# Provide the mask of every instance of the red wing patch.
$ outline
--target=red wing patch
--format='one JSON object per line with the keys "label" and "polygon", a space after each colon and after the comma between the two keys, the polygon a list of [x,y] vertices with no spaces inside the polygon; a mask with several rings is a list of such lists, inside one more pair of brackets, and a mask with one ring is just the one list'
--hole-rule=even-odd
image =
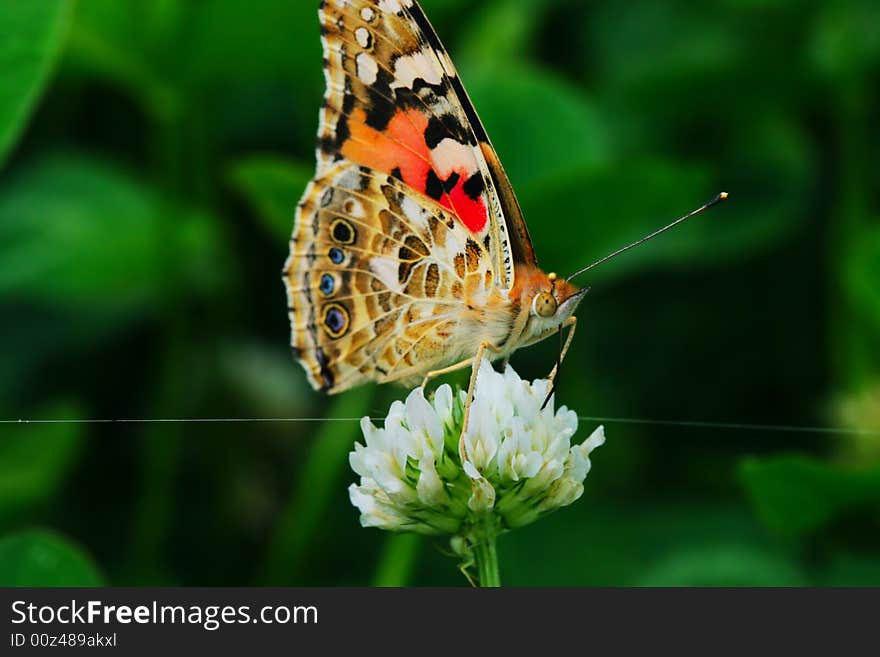
{"label": "red wing patch", "polygon": [[451,62],[436,37],[417,5],[411,0],[325,0],[319,12],[325,56],[327,86],[319,136],[318,177],[344,160],[397,178],[426,198],[452,213],[489,251],[500,288],[509,289],[513,284],[513,259],[501,200],[483,150],[486,146],[482,125],[475,130],[473,118],[461,100],[463,90]]}
{"label": "red wing patch", "polygon": [[342,145],[340,151],[343,156],[355,163],[391,174],[454,213],[471,232],[480,234],[486,226],[488,214],[483,193],[483,179],[479,173],[471,173],[466,165],[451,163],[442,174],[438,174],[433,154],[426,141],[425,134],[429,121],[423,112],[412,109],[398,109],[382,132],[367,125],[365,112],[359,108],[348,117],[349,138]]}

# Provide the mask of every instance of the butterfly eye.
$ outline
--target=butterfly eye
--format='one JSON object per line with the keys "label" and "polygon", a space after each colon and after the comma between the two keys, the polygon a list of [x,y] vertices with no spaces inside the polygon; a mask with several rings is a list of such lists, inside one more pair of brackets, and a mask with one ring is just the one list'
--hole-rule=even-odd
{"label": "butterfly eye", "polygon": [[542,292],[535,297],[534,304],[534,310],[537,315],[544,318],[552,317],[555,313],[557,308],[557,302],[554,296],[547,292]]}

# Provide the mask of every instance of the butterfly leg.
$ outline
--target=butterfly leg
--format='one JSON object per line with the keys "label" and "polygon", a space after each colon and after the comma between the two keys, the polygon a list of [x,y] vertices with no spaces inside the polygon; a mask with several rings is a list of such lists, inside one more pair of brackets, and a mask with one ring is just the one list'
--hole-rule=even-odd
{"label": "butterfly leg", "polygon": [[463,369],[471,366],[475,372],[486,348],[498,354],[501,350],[490,343],[483,341],[479,347],[474,357],[465,359],[459,362],[444,368],[427,372],[420,386],[424,389],[430,381],[437,377]]}
{"label": "butterfly leg", "polygon": [[467,459],[466,448],[464,438],[468,425],[470,413],[470,409],[474,398],[477,376],[484,353],[487,349],[496,353],[501,351],[499,348],[485,341],[482,341],[475,355],[472,360],[472,370],[464,410],[464,414],[460,439],[459,444],[459,449],[460,455],[463,461]]}
{"label": "butterfly leg", "polygon": [[469,358],[444,368],[427,372],[420,387],[424,389],[430,381],[437,377],[463,369],[471,365],[473,362],[473,358]]}

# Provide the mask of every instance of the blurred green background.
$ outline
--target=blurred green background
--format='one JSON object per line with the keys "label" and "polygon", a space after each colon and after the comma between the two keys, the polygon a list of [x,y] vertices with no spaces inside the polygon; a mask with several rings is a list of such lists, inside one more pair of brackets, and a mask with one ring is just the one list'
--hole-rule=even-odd
{"label": "blurred green background", "polygon": [[[503,582],[513,585],[880,585],[880,5],[873,0],[803,1],[423,0],[424,7],[450,51],[517,190],[543,268],[567,273],[688,211],[722,188],[732,195],[725,205],[591,273],[576,341],[563,373],[559,400],[587,416],[829,427],[847,431],[813,432],[606,422],[608,443],[595,454],[584,497],[573,506],[499,540]],[[347,496],[347,452],[359,435],[357,423],[338,419],[383,414],[400,388],[369,386],[330,400],[312,392],[289,351],[285,295],[280,277],[296,203],[313,169],[314,138],[323,85],[315,0],[7,0],[0,8],[0,419],[330,417],[304,423],[66,423],[0,425],[0,584],[228,585],[466,584],[440,542],[362,529]],[[513,364],[523,376],[543,376],[555,358],[553,343],[517,353]],[[583,422],[581,439],[597,422]]]}

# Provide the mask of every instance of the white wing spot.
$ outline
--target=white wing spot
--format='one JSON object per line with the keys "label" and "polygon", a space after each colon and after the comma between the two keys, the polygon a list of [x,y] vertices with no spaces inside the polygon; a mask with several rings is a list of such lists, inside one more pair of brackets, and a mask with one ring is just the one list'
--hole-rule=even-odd
{"label": "white wing spot", "polygon": [[370,269],[374,274],[389,290],[399,293],[403,290],[398,278],[399,261],[388,257],[377,256],[370,259]]}
{"label": "white wing spot", "polygon": [[397,14],[402,11],[401,3],[397,0],[380,0],[378,4],[379,9],[383,11]]}
{"label": "white wing spot", "polygon": [[361,52],[356,56],[357,72],[358,78],[365,84],[370,85],[376,83],[378,72],[378,65],[374,58],[365,52]]}
{"label": "white wing spot", "polygon": [[442,72],[431,57],[422,50],[409,55],[396,58],[394,71],[396,79],[392,86],[394,88],[404,87],[412,89],[415,79],[420,78],[429,84],[438,85],[442,82]]}
{"label": "white wing spot", "polygon": [[368,7],[366,7],[361,10],[361,16],[363,20],[367,22],[371,22],[375,16],[375,13],[373,9]]}
{"label": "white wing spot", "polygon": [[[454,257],[454,254],[465,252],[466,236],[462,235],[463,226],[461,230],[456,229],[448,231],[445,243],[446,252]],[[456,228],[462,224],[456,223]]]}
{"label": "white wing spot", "polygon": [[441,178],[446,179],[455,171],[459,171],[464,166],[469,177],[478,170],[472,147],[461,143],[451,138],[444,138],[431,152],[431,158],[437,173]]}
{"label": "white wing spot", "polygon": [[401,208],[406,218],[415,228],[425,230],[428,226],[428,213],[420,204],[408,196],[404,195],[401,201]]}
{"label": "white wing spot", "polygon": [[359,45],[363,48],[368,48],[370,41],[370,36],[369,32],[366,28],[360,27],[355,32],[355,36]]}
{"label": "white wing spot", "polygon": [[355,219],[362,219],[366,217],[366,213],[363,204],[359,201],[355,199],[348,199],[345,203],[344,209],[349,216]]}
{"label": "white wing spot", "polygon": [[357,168],[349,167],[340,172],[336,177],[334,181],[336,185],[345,189],[358,189],[360,182],[360,175]]}

